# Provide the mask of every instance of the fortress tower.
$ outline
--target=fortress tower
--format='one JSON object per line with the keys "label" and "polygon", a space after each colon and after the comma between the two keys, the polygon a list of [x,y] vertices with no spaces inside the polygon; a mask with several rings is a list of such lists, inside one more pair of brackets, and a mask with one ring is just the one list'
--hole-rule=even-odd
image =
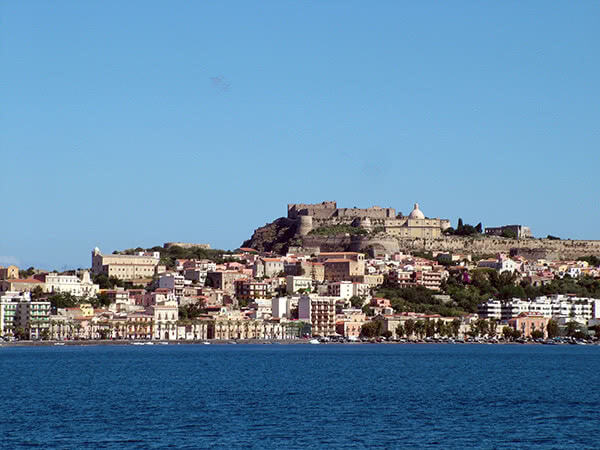
{"label": "fortress tower", "polygon": [[301,236],[306,236],[313,228],[313,217],[309,215],[300,215],[299,218],[299,223],[298,234]]}

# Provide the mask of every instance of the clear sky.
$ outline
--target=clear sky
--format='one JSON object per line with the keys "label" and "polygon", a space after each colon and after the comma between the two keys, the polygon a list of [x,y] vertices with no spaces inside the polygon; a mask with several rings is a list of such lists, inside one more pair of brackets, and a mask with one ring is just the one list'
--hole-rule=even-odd
{"label": "clear sky", "polygon": [[255,1],[0,1],[0,150],[1,154],[0,263],[55,269],[90,266],[90,250],[97,245],[104,252],[171,241],[206,242],[217,248],[236,248],[259,226],[286,214],[286,203],[337,200],[340,207],[390,206],[406,214],[417,201],[426,215],[492,226],[517,223],[529,225],[536,236],[557,235],[564,238],[600,239],[599,197],[600,139],[600,3],[596,1],[559,2],[537,1]]}

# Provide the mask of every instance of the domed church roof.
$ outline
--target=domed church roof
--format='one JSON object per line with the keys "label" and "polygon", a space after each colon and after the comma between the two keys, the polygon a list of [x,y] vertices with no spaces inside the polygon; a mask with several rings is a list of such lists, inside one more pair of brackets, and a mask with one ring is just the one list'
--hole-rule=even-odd
{"label": "domed church roof", "polygon": [[412,219],[425,219],[425,217],[423,213],[419,208],[419,204],[415,202],[413,211],[410,213],[409,218]]}

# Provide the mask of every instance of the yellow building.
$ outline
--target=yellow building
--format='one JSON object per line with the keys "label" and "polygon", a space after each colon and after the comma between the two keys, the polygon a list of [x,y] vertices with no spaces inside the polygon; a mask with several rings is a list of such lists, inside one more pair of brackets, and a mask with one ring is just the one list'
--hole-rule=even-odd
{"label": "yellow building", "polygon": [[4,268],[5,267],[0,267],[0,280],[15,279],[19,278],[19,270],[17,266],[13,265],[9,265],[8,267]]}
{"label": "yellow building", "polygon": [[384,223],[384,229],[386,233],[399,237],[418,238],[437,238],[442,236],[442,231],[451,226],[449,220],[436,218],[427,218],[419,208],[419,204],[415,203],[413,211],[406,217],[399,217],[395,219],[386,219]]}
{"label": "yellow building", "polygon": [[102,273],[110,277],[115,277],[121,280],[132,280],[146,278],[150,278],[157,272],[160,256],[160,252],[140,252],[135,255],[125,255],[117,254],[103,255],[97,247],[92,252],[92,274],[97,275]]}

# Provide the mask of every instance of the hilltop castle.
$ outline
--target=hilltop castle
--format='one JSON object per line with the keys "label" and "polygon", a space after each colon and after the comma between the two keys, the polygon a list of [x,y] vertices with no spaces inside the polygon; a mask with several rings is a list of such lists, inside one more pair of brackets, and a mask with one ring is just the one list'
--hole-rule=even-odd
{"label": "hilltop castle", "polygon": [[383,208],[376,206],[364,209],[356,208],[338,208],[336,201],[328,201],[316,204],[288,204],[287,213],[287,218],[298,222],[298,234],[305,237],[311,231],[320,227],[336,225],[349,225],[363,228],[368,231],[380,230],[391,236],[414,238],[437,238],[442,236],[442,231],[450,227],[450,221],[446,219],[432,218],[427,218],[419,208],[419,203],[415,203],[413,211],[407,216],[403,216],[401,212],[397,214],[394,208]]}

